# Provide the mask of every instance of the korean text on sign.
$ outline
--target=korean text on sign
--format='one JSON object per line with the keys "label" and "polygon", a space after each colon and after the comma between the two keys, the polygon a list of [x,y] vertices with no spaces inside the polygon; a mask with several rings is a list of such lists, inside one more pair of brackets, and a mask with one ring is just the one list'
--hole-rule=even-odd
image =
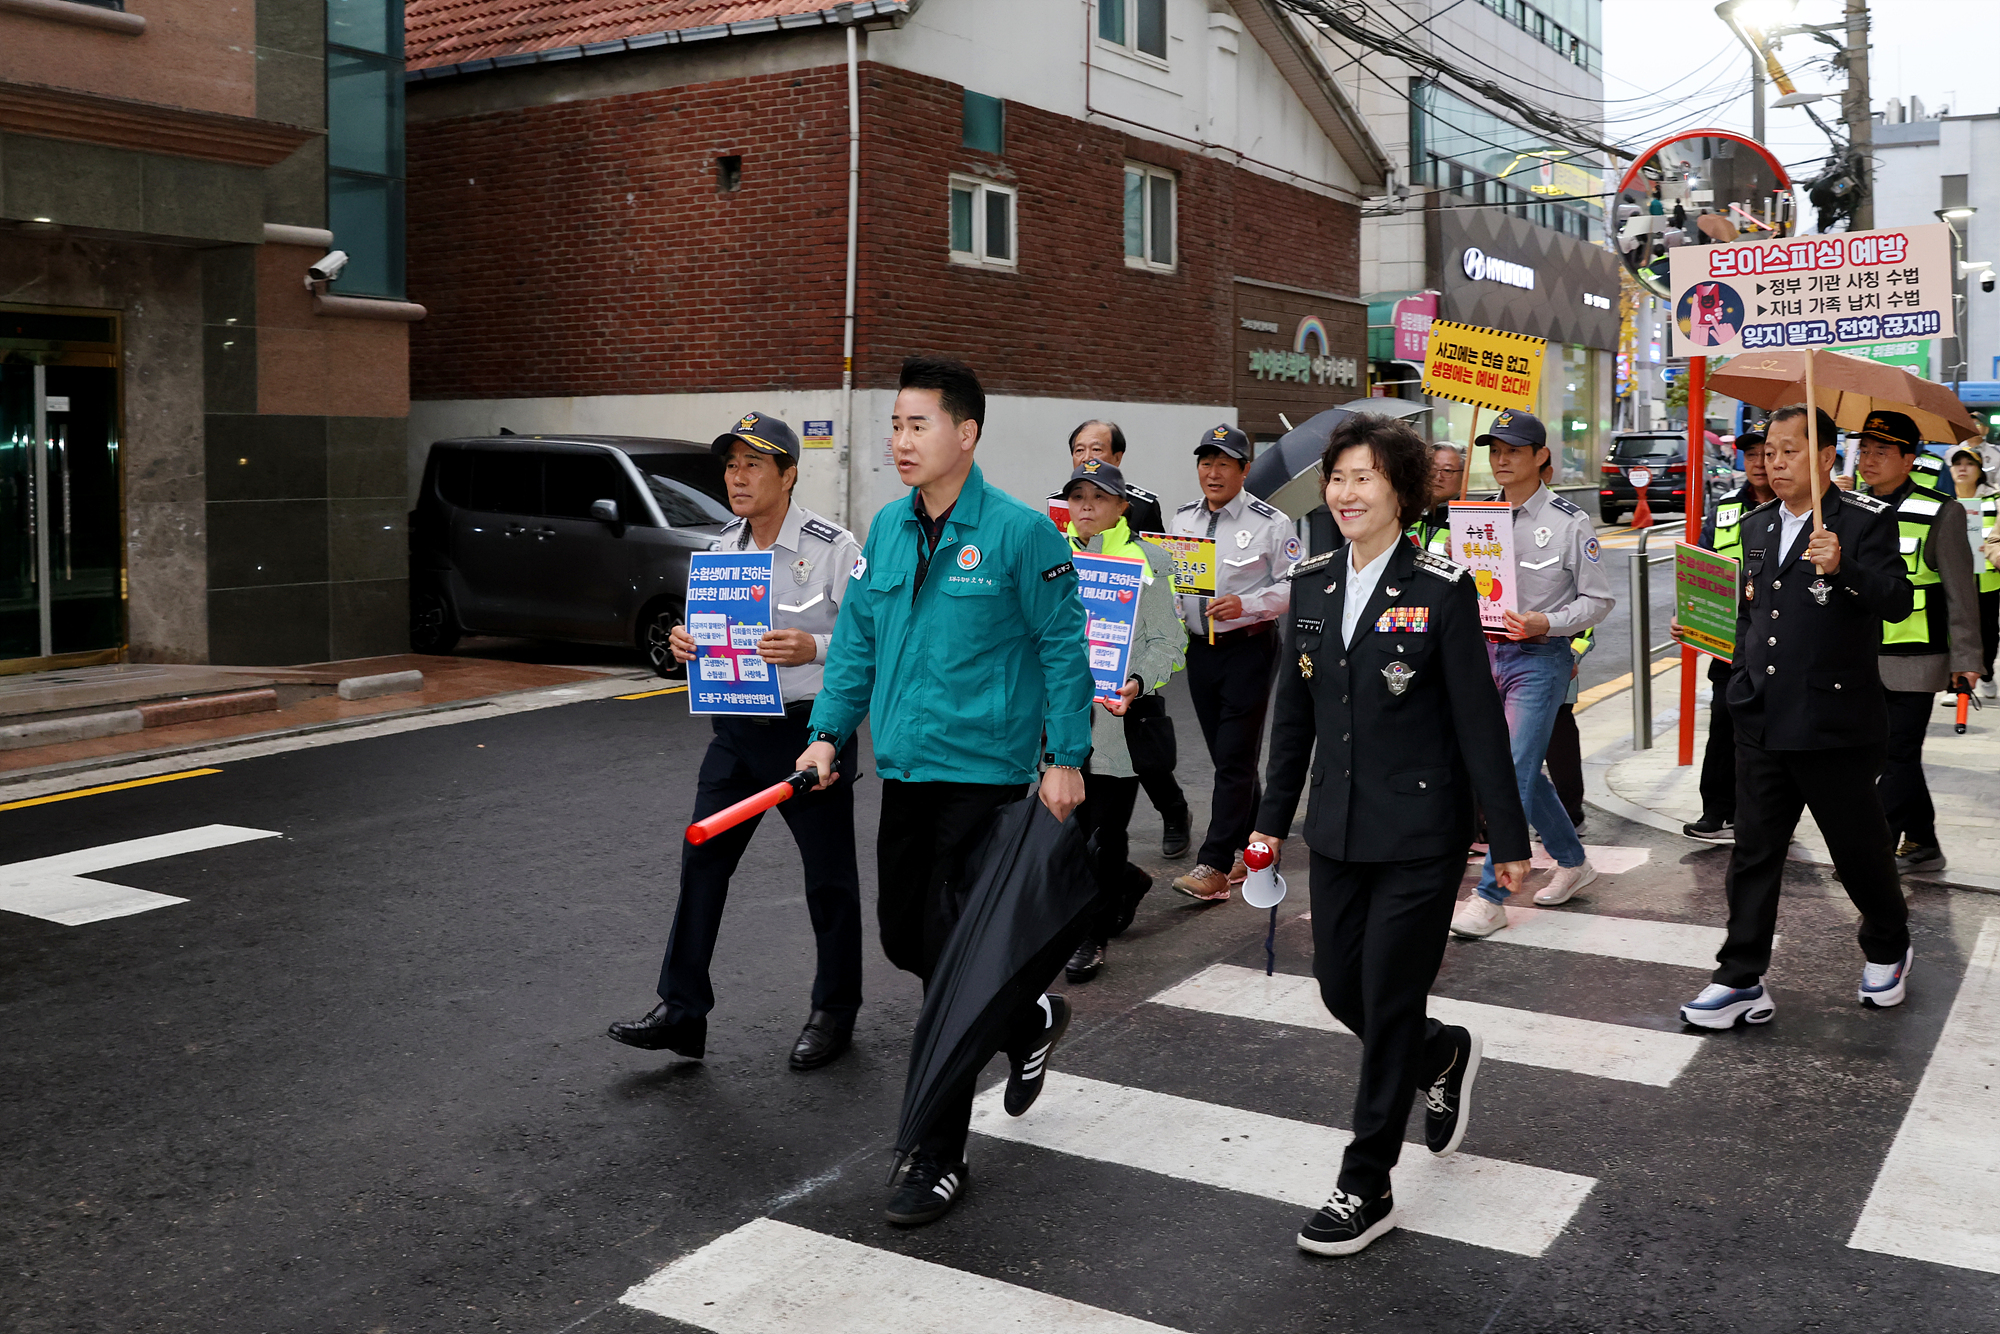
{"label": "korean text on sign", "polygon": [[1733,661],[1738,608],[1739,560],[1684,543],[1675,544],[1675,638],[1683,644],[1727,662]]}
{"label": "korean text on sign", "polygon": [[1089,659],[1096,699],[1108,699],[1117,695],[1125,682],[1137,620],[1139,601],[1147,568],[1145,561],[1130,558],[1078,553],[1073,557],[1086,616]]}
{"label": "korean text on sign", "polygon": [[1853,346],[1887,341],[1952,337],[1952,264],[1948,226],[1939,222],[1893,230],[1769,241],[1680,247],[1670,253],[1675,356],[1729,356],[1756,350]]}
{"label": "korean text on sign", "polygon": [[1489,633],[1506,634],[1505,612],[1517,609],[1518,596],[1512,506],[1504,502],[1460,502],[1449,505],[1451,557],[1471,574],[1477,594],[1482,626]]}
{"label": "korean text on sign", "polygon": [[1174,560],[1173,590],[1175,594],[1214,597],[1216,590],[1216,544],[1214,539],[1159,533],[1141,533],[1140,537],[1165,549]]}
{"label": "korean text on sign", "polygon": [[769,552],[711,552],[691,554],[686,601],[686,626],[697,647],[697,657],[689,665],[689,702],[693,714],[783,716],[784,707],[777,669],[757,655],[756,645],[770,629],[773,588],[773,555]]}
{"label": "korean text on sign", "polygon": [[1547,341],[1543,339],[1435,319],[1430,325],[1423,374],[1422,392],[1496,410],[1517,409],[1533,412],[1538,408],[1539,380]]}

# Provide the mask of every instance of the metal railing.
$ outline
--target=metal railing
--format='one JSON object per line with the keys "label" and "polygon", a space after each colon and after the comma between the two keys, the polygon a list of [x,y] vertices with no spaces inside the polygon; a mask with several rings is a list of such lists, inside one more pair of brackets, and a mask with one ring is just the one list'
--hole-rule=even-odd
{"label": "metal railing", "polygon": [[1629,558],[1629,596],[1631,609],[1630,646],[1632,681],[1633,750],[1638,751],[1652,748],[1652,661],[1655,656],[1677,646],[1671,636],[1661,644],[1651,644],[1650,567],[1655,564],[1672,562],[1673,553],[1648,554],[1647,547],[1650,538],[1659,528],[1640,529],[1638,545]]}

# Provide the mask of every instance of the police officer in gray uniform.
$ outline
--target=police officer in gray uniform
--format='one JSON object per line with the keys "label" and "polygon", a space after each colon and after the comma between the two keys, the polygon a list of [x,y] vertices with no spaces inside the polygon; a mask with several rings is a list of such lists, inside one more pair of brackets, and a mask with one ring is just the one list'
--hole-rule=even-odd
{"label": "police officer in gray uniform", "polygon": [[[1488,656],[1508,717],[1513,760],[1523,808],[1558,866],[1534,898],[1542,906],[1561,904],[1596,877],[1570,819],[1543,767],[1555,719],[1565,700],[1573,666],[1571,637],[1601,622],[1616,605],[1591,518],[1542,482],[1541,469],[1549,456],[1545,426],[1531,414],[1511,408],[1498,414],[1491,430],[1474,441],[1489,450],[1489,463],[1503,491],[1487,498],[1511,504],[1518,610],[1506,613],[1507,634],[1488,633]],[[1486,937],[1508,925],[1502,905],[1511,892],[1498,885],[1490,852],[1475,890],[1451,921],[1451,932],[1466,938]]]}
{"label": "police officer in gray uniform", "polygon": [[[775,417],[752,411],[712,444],[725,461],[725,479],[734,519],[713,545],[716,550],[772,551],[774,559],[772,628],[758,645],[760,656],[777,667],[786,710],[784,718],[713,717],[714,735],[699,770],[694,822],[785,779],[812,738],[807,725],[847,582],[861,551],[854,535],[791,501],[799,459],[799,440],[788,425]],[[801,849],[807,904],[817,942],[817,966],[809,1019],[789,1058],[793,1070],[809,1070],[827,1064],[847,1049],[860,1000],[862,923],[852,814],[855,742],[850,740],[838,759],[847,782],[795,795],[777,808]],[[611,1024],[608,1035],[628,1045],[698,1058],[704,1054],[706,1017],[715,1003],[708,972],[731,876],[762,816],[696,845],[683,843],[681,892],[658,984],[659,1005],[638,1021]],[[681,663],[692,660],[696,646],[683,627],[675,627],[670,645]]]}
{"label": "police officer in gray uniform", "polygon": [[1290,603],[1287,575],[1303,553],[1291,520],[1273,507],[1243,492],[1243,482],[1253,450],[1248,436],[1226,423],[1206,432],[1195,450],[1202,498],[1179,508],[1174,517],[1172,533],[1215,540],[1216,597],[1179,596],[1177,609],[1190,634],[1187,661],[1190,693],[1215,769],[1210,822],[1194,868],[1173,881],[1175,889],[1203,901],[1222,902],[1247,875],[1241,859],[1262,796],[1257,766],[1279,644],[1276,624]]}

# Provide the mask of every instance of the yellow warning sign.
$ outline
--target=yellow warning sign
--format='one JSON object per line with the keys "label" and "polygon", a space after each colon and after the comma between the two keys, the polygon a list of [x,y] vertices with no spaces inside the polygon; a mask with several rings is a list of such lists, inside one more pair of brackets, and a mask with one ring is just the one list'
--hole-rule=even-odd
{"label": "yellow warning sign", "polygon": [[1456,400],[1495,410],[1513,408],[1533,412],[1537,411],[1539,381],[1546,344],[1545,339],[1435,319],[1430,326],[1422,389],[1428,395]]}

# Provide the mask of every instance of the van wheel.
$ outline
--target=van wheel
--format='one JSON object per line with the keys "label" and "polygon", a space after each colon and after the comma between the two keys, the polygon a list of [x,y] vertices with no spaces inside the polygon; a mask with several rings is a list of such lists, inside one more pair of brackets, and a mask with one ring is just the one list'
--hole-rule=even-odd
{"label": "van wheel", "polygon": [[642,619],[637,639],[640,651],[644,653],[657,676],[669,679],[685,679],[687,669],[673,657],[669,644],[669,636],[672,629],[683,622],[680,610],[672,605],[663,605],[649,611]]}
{"label": "van wheel", "polygon": [[409,636],[412,652],[426,655],[448,655],[459,641],[462,633],[448,600],[441,594],[434,591],[418,591],[411,594]]}

